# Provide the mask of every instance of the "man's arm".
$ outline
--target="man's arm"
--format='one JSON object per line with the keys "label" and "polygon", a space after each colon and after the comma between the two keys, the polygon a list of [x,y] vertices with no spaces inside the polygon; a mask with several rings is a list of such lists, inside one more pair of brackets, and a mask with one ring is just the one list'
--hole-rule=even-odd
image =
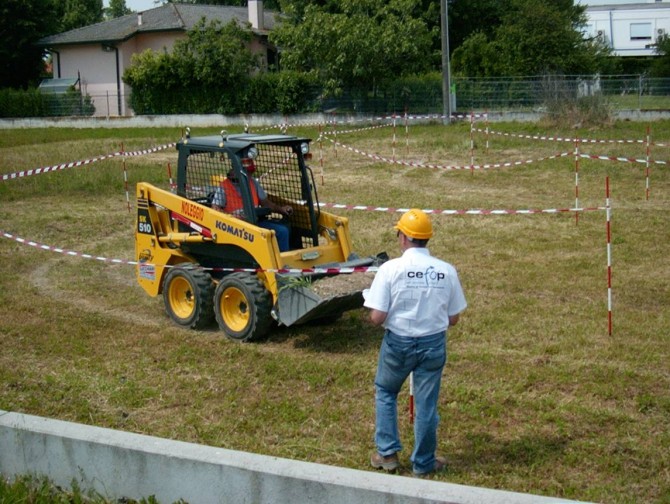
{"label": "man's arm", "polygon": [[371,309],[370,316],[370,321],[375,325],[382,325],[386,319],[387,315],[387,312],[380,311],[375,309]]}
{"label": "man's arm", "polygon": [[211,208],[218,211],[223,211],[226,204],[226,197],[225,192],[222,187],[218,186],[215,190],[212,199]]}
{"label": "man's arm", "polygon": [[261,207],[262,206],[269,209],[273,212],[282,214],[288,216],[293,213],[293,209],[290,205],[286,205],[282,206],[278,205],[269,199],[265,198],[266,199],[260,200]]}
{"label": "man's arm", "polygon": [[449,326],[455,326],[458,322],[460,318],[460,314],[455,314],[457,315],[450,316],[448,317],[449,321]]}

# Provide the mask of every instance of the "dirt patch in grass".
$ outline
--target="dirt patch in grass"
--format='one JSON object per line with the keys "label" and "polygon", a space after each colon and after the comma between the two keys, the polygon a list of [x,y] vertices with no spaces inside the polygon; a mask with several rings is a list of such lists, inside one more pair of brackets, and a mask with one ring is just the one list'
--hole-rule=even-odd
{"label": "dirt patch in grass", "polygon": [[341,274],[321,279],[316,281],[311,284],[311,290],[323,298],[333,297],[361,291],[370,287],[374,277],[374,273],[353,273],[349,274]]}

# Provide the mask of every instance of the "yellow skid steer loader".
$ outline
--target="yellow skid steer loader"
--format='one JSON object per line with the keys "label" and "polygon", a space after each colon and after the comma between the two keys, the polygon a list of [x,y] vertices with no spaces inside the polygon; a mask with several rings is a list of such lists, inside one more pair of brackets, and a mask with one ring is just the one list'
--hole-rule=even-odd
{"label": "yellow skid steer loader", "polygon": [[[371,281],[369,273],[344,274],[335,287],[322,289],[341,268],[365,268],[381,264],[388,257],[383,253],[373,257],[360,258],[353,252],[347,219],[320,210],[312,171],[306,163],[309,158],[309,139],[286,135],[239,134],[192,137],[188,134],[178,142],[178,169],[175,189],[169,191],[141,181],[136,185],[137,217],[135,233],[138,282],[151,297],[162,294],[167,315],[181,327],[200,329],[216,321],[219,327],[229,338],[240,341],[257,339],[266,334],[274,322],[287,326],[317,319],[335,320],[345,311],[362,307],[362,289]],[[288,215],[274,213],[258,204],[259,183],[275,210],[280,206],[290,206],[293,211]],[[238,200],[223,206],[217,201],[230,187],[230,180],[237,182]],[[278,224],[287,228],[289,239],[288,250],[280,251],[275,228]],[[275,227],[265,225],[274,220]]]}

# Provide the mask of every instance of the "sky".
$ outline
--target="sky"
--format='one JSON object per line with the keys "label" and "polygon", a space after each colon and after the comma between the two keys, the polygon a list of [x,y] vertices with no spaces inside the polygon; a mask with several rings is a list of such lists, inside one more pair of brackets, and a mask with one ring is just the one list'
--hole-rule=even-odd
{"label": "sky", "polygon": [[[130,9],[134,11],[145,11],[153,8],[158,6],[158,4],[154,4],[154,0],[126,0],[126,6]],[[110,1],[106,0],[103,0],[104,7],[108,7]]]}

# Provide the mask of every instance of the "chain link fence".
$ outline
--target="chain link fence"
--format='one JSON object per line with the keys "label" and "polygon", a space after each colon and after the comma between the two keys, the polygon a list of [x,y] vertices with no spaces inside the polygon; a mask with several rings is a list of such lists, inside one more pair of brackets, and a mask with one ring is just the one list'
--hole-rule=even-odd
{"label": "chain link fence", "polygon": [[[651,78],[640,75],[621,75],[617,76],[543,76],[519,78],[478,79],[456,77],[451,80],[452,110],[458,113],[479,112],[542,112],[550,114],[558,107],[582,101],[592,103],[595,99],[611,110],[670,110],[670,78]],[[323,99],[319,111],[335,110],[339,112],[383,114],[387,113],[440,114],[443,109],[441,77],[429,85],[423,85],[419,88],[404,84],[382,87],[375,92],[364,95],[355,92],[345,93],[340,97]]]}
{"label": "chain link fence", "polygon": [[[599,105],[611,111],[670,110],[670,78],[652,78],[642,75],[619,75],[615,76],[542,76],[517,78],[477,79],[456,77],[452,79],[452,111],[456,113],[483,112],[537,112],[549,114],[566,105],[597,101]],[[263,109],[256,107],[253,99],[244,100],[238,113],[254,114],[259,113],[326,113],[359,115],[414,114],[441,114],[443,110],[441,74],[434,74],[384,83],[373,90],[348,89],[335,96],[328,95],[318,86],[304,86],[300,93],[300,109],[288,112],[277,105],[277,110],[268,110],[268,103],[263,104]],[[130,95],[119,95],[112,91],[96,94],[73,93],[60,97],[45,97],[28,91],[23,98],[13,90],[0,90],[0,117],[20,117],[79,116],[114,117],[132,114]],[[173,113],[222,113],[214,109],[208,112],[189,110],[187,101],[182,110]],[[140,111],[142,115],[167,114],[158,104],[155,110]],[[175,93],[165,94],[164,101],[171,104],[175,102]]]}
{"label": "chain link fence", "polygon": [[560,77],[546,76],[521,79],[455,79],[456,108],[460,110],[519,111],[550,111],[556,103],[574,101],[591,97],[601,97],[612,110],[670,110],[670,78],[651,78],[640,75],[622,75],[618,76],[578,76]]}

